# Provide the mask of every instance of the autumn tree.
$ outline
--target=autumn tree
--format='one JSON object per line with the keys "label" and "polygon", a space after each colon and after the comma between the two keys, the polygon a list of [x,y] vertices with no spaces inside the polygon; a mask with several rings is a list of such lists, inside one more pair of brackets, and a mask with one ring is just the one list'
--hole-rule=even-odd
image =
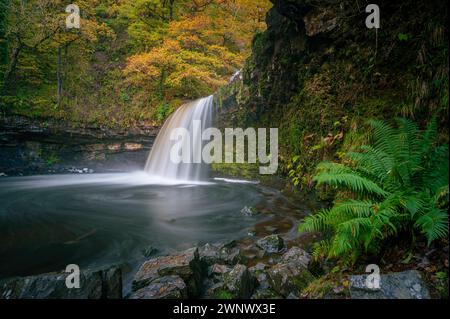
{"label": "autumn tree", "polygon": [[8,45],[7,59],[4,68],[2,91],[2,95],[12,95],[30,87],[40,87],[48,85],[51,78],[55,76],[56,80],[58,105],[62,94],[63,66],[67,64],[67,55],[70,46],[77,42],[77,52],[89,50],[90,44],[96,42],[99,36],[111,36],[111,31],[106,25],[97,23],[92,7],[98,1],[92,0],[76,1],[82,11],[81,21],[82,29],[67,30],[65,24],[67,14],[64,8],[71,2],[59,0],[35,0],[31,1],[11,0],[6,4],[4,37]]}
{"label": "autumn tree", "polygon": [[254,32],[262,29],[264,25],[259,16],[259,10],[268,11],[268,1],[254,1],[198,0],[184,3],[181,16],[168,24],[165,37],[161,44],[156,46],[144,53],[134,55],[129,58],[124,73],[127,77],[127,83],[144,87],[149,92],[158,92],[159,96],[169,100],[174,97],[189,99],[209,94],[228,81],[230,76],[240,68],[249,53],[249,46]]}

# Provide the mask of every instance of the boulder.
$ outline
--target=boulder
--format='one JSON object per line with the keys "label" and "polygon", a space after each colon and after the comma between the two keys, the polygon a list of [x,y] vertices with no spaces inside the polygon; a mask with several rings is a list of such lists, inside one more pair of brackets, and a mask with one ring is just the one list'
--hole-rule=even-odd
{"label": "boulder", "polygon": [[407,271],[380,275],[380,284],[378,289],[368,288],[366,284],[367,275],[355,275],[350,277],[350,294],[352,299],[430,299],[430,294],[422,277],[420,272],[416,270]]}
{"label": "boulder", "polygon": [[129,299],[185,299],[188,297],[188,293],[186,284],[181,277],[177,276],[166,276],[155,279],[149,285],[134,292],[130,295]]}
{"label": "boulder", "polygon": [[80,288],[67,288],[66,283],[66,279],[69,273],[61,272],[48,273],[34,276],[10,278],[0,282],[0,299],[101,299],[106,298],[117,299],[122,298],[122,277],[120,268],[116,267],[112,267],[104,270],[86,270],[80,272]]}
{"label": "boulder", "polygon": [[208,276],[213,277],[217,277],[222,276],[226,273],[230,272],[231,270],[230,266],[218,264],[213,264],[215,265],[210,266],[208,270]]}
{"label": "boulder", "polygon": [[195,297],[199,294],[202,280],[205,274],[205,270],[204,266],[200,260],[197,247],[185,251],[174,254],[168,256],[160,257],[149,260],[142,264],[139,270],[136,274],[132,285],[134,291],[137,291],[153,282],[156,278],[167,276],[179,276],[184,280],[187,286],[189,296]]}
{"label": "boulder", "polygon": [[255,288],[257,283],[256,279],[250,272],[246,266],[238,264],[229,272],[224,275],[224,287],[227,292],[229,292],[234,299],[244,299],[249,298],[252,294]]}
{"label": "boulder", "polygon": [[236,247],[236,243],[237,242],[233,241],[225,244],[206,244],[199,248],[199,256],[202,262],[208,265],[221,264],[234,265],[242,261],[243,257],[239,248]]}
{"label": "boulder", "polygon": [[311,257],[309,253],[308,253],[304,250],[298,247],[291,247],[287,252],[283,254],[281,260],[286,263],[289,262],[299,263],[300,264],[307,268],[308,267],[311,260]]}
{"label": "boulder", "polygon": [[200,259],[205,263],[209,265],[213,265],[221,262],[220,246],[208,243],[204,245],[200,247],[199,247],[198,251]]}
{"label": "boulder", "polygon": [[314,279],[313,275],[308,271],[308,269],[301,264],[297,262],[290,262],[286,263],[280,263],[273,266],[267,270],[267,272],[269,279],[269,283],[273,290],[274,290],[282,296],[286,297],[292,293],[299,295],[302,290]]}
{"label": "boulder", "polygon": [[256,242],[256,245],[263,250],[264,250],[264,252],[269,254],[282,252],[281,251],[285,248],[284,240],[278,235],[270,235],[261,239]]}

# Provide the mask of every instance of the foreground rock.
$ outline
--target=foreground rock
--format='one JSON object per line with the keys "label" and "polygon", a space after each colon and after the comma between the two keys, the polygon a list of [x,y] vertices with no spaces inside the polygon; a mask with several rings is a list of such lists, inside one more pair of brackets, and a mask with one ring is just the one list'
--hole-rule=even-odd
{"label": "foreground rock", "polygon": [[120,268],[116,267],[112,267],[106,270],[90,271],[82,271],[80,274],[80,288],[69,289],[66,285],[66,279],[69,274],[64,272],[58,273],[49,273],[35,276],[12,278],[0,282],[0,299],[118,299],[122,298],[122,276]]}
{"label": "foreground rock", "polygon": [[[223,265],[214,265],[216,280],[210,281],[212,284],[208,288],[205,294],[205,298],[224,299],[247,299],[251,297],[257,285],[257,280],[245,265],[237,264],[231,269]],[[220,277],[218,277],[217,269],[220,273]],[[228,271],[224,273],[223,271]]]}
{"label": "foreground rock", "polygon": [[270,287],[277,293],[281,295],[285,298],[293,294],[295,295],[299,295],[303,289],[307,287],[310,282],[314,280],[313,275],[309,272],[308,267],[310,260],[309,254],[303,250],[297,247],[293,247],[286,252],[281,258],[280,262],[267,270]]}
{"label": "foreground rock", "polygon": [[148,286],[161,277],[170,276],[178,276],[186,283],[188,295],[191,297],[195,297],[199,295],[203,278],[205,273],[205,267],[199,258],[198,250],[196,247],[182,252],[167,256],[155,258],[147,261],[141,266],[134,279],[133,284],[133,290],[138,291]]}
{"label": "foreground rock", "polygon": [[425,284],[419,271],[411,270],[402,272],[386,274],[382,274],[380,277],[380,289],[369,289],[366,284],[367,275],[355,275],[350,277],[350,293],[352,299],[430,299],[430,294]]}
{"label": "foreground rock", "polygon": [[224,286],[227,291],[231,294],[233,299],[244,299],[249,298],[252,294],[256,286],[257,282],[256,278],[252,275],[246,266],[238,264],[228,273],[224,275]]}
{"label": "foreground rock", "polygon": [[130,299],[186,299],[188,296],[187,286],[181,277],[177,276],[166,276],[164,277],[158,278],[153,281],[147,286],[131,294]]}
{"label": "foreground rock", "polygon": [[206,244],[199,248],[199,256],[202,262],[208,265],[221,264],[225,264],[231,266],[243,261],[244,257],[241,253],[240,249],[236,247],[236,241],[232,241],[225,244]]}
{"label": "foreground rock", "polygon": [[311,258],[309,254],[304,250],[298,247],[291,247],[284,255],[283,253],[282,260],[284,262],[291,262],[298,263],[307,268],[309,265]]}

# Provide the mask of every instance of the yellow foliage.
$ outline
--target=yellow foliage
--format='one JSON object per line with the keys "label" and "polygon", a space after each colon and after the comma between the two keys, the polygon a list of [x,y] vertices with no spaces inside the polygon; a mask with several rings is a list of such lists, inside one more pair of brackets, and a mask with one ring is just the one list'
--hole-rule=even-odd
{"label": "yellow foliage", "polygon": [[252,1],[248,0],[198,0],[196,1],[187,1],[184,8],[178,18],[171,21],[167,24],[164,40],[144,53],[139,53],[130,57],[124,70],[127,81],[130,85],[145,87],[150,91],[162,90],[161,94],[168,99],[176,97],[194,98],[212,92],[225,83],[236,70],[240,69],[244,61],[249,56],[251,40],[255,32],[262,30],[265,26],[263,18],[270,5],[269,1],[265,0]]}

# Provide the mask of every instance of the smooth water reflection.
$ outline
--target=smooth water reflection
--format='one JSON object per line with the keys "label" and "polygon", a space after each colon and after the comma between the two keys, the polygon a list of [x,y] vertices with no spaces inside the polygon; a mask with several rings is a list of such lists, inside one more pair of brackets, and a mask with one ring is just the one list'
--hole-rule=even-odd
{"label": "smooth water reflection", "polygon": [[244,235],[247,228],[257,222],[257,218],[243,216],[239,211],[245,206],[256,206],[263,198],[258,185],[236,181],[218,180],[193,184],[167,180],[154,180],[144,173],[128,174],[56,175],[25,177],[9,177],[0,179],[0,278],[16,275],[26,275],[64,269],[67,264],[75,263],[83,267],[103,266],[107,264],[134,263],[143,258],[142,250],[151,245],[163,252],[188,248],[200,243],[220,241]]}

